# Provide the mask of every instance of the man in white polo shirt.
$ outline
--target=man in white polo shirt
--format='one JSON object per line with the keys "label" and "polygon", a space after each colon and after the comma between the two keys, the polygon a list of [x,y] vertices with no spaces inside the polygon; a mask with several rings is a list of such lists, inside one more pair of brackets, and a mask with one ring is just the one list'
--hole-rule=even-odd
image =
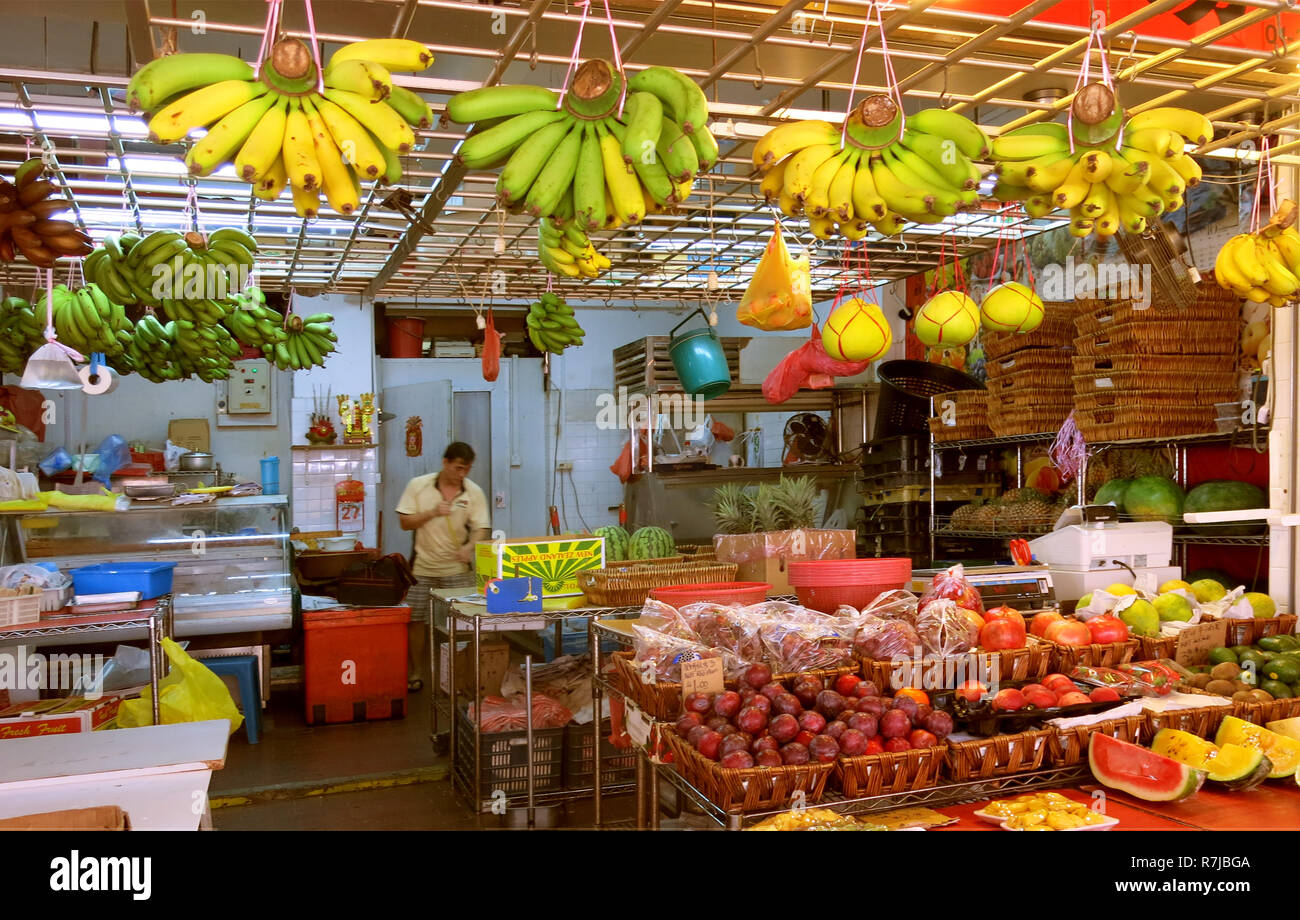
{"label": "man in white polo shirt", "polygon": [[444,451],[442,468],[439,472],[417,477],[408,483],[396,508],[402,530],[415,531],[415,556],[412,567],[417,583],[408,594],[411,617],[408,638],[408,691],[417,692],[423,687],[422,676],[427,670],[429,599],[430,588],[473,588],[475,581],[473,565],[475,543],[490,539],[491,521],[486,498],[481,488],[467,478],[475,458],[474,450],[465,442],[453,442]]}

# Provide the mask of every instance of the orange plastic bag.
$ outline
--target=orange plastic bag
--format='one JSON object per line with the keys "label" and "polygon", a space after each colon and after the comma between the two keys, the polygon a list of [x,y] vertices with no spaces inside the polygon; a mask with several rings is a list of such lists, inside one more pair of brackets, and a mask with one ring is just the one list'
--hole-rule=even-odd
{"label": "orange plastic bag", "polygon": [[796,259],[792,257],[783,240],[780,223],[776,221],[772,236],[753,276],[750,281],[737,313],[738,320],[743,324],[767,331],[794,330],[808,327],[812,320],[810,261],[806,252]]}

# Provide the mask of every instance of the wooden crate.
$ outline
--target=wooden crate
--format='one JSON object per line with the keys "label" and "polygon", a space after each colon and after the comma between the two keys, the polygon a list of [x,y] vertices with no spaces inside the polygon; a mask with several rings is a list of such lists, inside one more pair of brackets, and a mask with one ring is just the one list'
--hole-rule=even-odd
{"label": "wooden crate", "polygon": [[[670,336],[650,336],[615,349],[613,355],[615,392],[621,387],[626,387],[629,393],[682,392],[682,386],[669,355]],[[719,337],[722,345],[733,385],[740,382],[739,350],[750,340],[740,337]]]}

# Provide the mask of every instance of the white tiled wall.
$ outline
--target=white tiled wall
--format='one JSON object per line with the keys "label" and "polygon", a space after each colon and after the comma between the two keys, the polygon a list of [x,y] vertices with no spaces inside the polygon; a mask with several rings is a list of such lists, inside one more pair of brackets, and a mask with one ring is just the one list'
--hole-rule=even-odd
{"label": "white tiled wall", "polygon": [[378,459],[376,448],[348,449],[327,446],[319,449],[293,452],[293,525],[308,532],[336,530],[336,509],[335,486],[346,479],[357,479],[363,483],[366,493],[364,509],[364,528],[358,535],[365,546],[375,546],[377,539],[377,509],[376,500]]}
{"label": "white tiled wall", "polygon": [[[597,398],[608,390],[586,389],[582,390],[552,390],[548,396],[546,452],[544,461],[548,494],[552,494],[552,479],[556,490],[548,503],[561,507],[559,490],[563,490],[563,516],[561,523],[564,530],[582,530],[584,520],[590,528],[617,523],[617,512],[606,510],[623,502],[623,485],[609,469],[617,458],[628,435],[627,431],[599,429],[595,424],[598,409]],[[558,458],[555,453],[556,414],[562,405],[564,416]],[[552,475],[556,460],[573,462],[572,485],[568,473]]]}

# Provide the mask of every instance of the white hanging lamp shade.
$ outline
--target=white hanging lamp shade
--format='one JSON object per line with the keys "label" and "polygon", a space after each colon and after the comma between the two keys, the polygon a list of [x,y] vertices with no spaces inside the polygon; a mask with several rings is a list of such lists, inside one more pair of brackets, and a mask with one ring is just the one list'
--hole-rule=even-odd
{"label": "white hanging lamp shade", "polygon": [[45,331],[46,343],[38,348],[29,358],[24,370],[21,386],[28,389],[82,389],[84,383],[74,362],[86,360],[78,351],[58,342],[53,317],[53,270],[46,270],[46,296],[47,326]]}

